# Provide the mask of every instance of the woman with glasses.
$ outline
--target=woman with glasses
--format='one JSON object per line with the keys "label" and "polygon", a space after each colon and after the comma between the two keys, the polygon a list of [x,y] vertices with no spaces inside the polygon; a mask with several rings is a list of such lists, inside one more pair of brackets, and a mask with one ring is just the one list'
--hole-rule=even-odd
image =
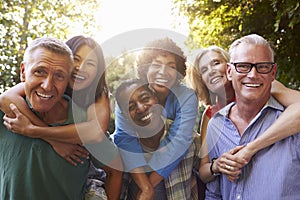
{"label": "woman with glasses", "polygon": [[[229,103],[235,100],[235,94],[232,86],[226,75],[226,65],[233,65],[238,73],[249,73],[254,67],[257,73],[269,73],[276,64],[272,62],[256,63],[247,63],[243,62],[233,63],[229,63],[229,54],[223,49],[217,46],[210,46],[199,53],[196,58],[193,66],[191,67],[188,75],[191,86],[195,89],[199,99],[206,107],[200,123],[200,128],[201,140],[205,141],[207,125],[209,121],[215,113]],[[284,87],[279,81],[274,81],[272,85],[272,95],[287,108],[284,112],[269,129],[268,129],[258,138],[244,147],[242,146],[237,147],[229,152],[214,160],[210,161],[208,154],[210,149],[207,149],[205,143],[202,141],[202,157],[199,171],[201,180],[206,183],[214,179],[220,173],[225,173],[230,180],[235,180],[242,171],[231,171],[233,167],[240,168],[246,165],[254,154],[260,150],[274,143],[299,131],[300,129],[300,124],[294,121],[300,118],[300,92]],[[231,160],[232,166],[225,165],[224,160],[226,159]]]}

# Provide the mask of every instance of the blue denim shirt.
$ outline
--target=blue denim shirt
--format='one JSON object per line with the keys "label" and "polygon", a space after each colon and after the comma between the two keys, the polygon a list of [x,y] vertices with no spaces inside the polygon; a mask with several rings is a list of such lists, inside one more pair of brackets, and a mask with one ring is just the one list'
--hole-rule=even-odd
{"label": "blue denim shirt", "polygon": [[149,163],[147,163],[142,152],[143,152],[135,131],[130,121],[126,119],[126,118],[120,110],[118,106],[116,108],[116,131],[114,135],[114,140],[120,151],[124,164],[125,170],[129,171],[135,168],[148,165],[159,174],[165,178],[169,176],[169,175],[185,155],[193,140],[193,130],[198,111],[198,100],[194,91],[181,84],[179,84],[171,89],[172,92],[168,95],[163,114],[164,117],[173,121],[173,122],[167,135],[161,143],[157,151],[153,155]]}

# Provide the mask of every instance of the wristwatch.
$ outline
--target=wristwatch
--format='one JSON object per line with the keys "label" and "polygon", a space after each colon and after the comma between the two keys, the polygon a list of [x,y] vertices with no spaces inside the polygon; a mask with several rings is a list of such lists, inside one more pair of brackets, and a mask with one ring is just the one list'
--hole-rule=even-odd
{"label": "wristwatch", "polygon": [[213,167],[214,161],[218,158],[214,158],[211,160],[210,171],[212,176],[217,176],[221,175],[221,173],[217,173],[213,172]]}

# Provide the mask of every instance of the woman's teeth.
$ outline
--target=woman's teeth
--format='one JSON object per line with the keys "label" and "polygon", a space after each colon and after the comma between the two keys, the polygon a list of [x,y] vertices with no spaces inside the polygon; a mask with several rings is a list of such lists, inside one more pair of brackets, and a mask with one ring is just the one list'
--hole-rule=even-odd
{"label": "woman's teeth", "polygon": [[150,119],[153,114],[151,113],[149,113],[149,114],[145,116],[140,120],[145,121],[149,119]]}

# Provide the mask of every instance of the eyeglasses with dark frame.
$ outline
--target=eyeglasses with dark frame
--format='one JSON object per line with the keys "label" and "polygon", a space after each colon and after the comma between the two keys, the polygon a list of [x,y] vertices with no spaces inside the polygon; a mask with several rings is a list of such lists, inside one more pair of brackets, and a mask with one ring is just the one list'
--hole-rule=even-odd
{"label": "eyeglasses with dark frame", "polygon": [[238,73],[242,73],[245,74],[249,73],[252,69],[254,67],[255,67],[257,72],[263,74],[267,74],[271,72],[275,64],[274,62],[263,62],[255,63],[241,62],[238,62],[234,63],[229,63],[233,65]]}

